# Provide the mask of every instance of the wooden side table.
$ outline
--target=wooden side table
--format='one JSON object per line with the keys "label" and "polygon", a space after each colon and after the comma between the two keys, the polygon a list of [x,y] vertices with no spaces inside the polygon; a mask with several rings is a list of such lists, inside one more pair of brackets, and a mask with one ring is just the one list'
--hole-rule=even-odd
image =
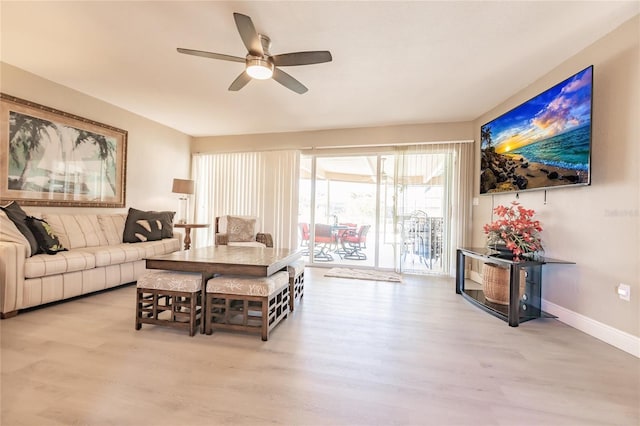
{"label": "wooden side table", "polygon": [[174,224],[175,229],[176,228],[185,228],[184,250],[189,250],[191,245],[191,240],[190,233],[192,228],[205,228],[209,227],[209,224],[196,224],[180,223],[178,224]]}

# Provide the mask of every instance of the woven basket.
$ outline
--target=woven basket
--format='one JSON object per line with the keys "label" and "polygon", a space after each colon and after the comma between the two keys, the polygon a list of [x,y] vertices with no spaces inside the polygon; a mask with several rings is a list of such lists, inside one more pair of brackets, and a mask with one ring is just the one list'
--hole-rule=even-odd
{"label": "woven basket", "polygon": [[[493,303],[504,305],[509,304],[509,283],[510,273],[509,269],[499,267],[492,264],[484,264],[483,273],[483,282],[482,282],[485,299]],[[521,269],[520,272],[520,279],[519,298],[522,298],[525,291],[526,283],[526,275],[525,271]]]}

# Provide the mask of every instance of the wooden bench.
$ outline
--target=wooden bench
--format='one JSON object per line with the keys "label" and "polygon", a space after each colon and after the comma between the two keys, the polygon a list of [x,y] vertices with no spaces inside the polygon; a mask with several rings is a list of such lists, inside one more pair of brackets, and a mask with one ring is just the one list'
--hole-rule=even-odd
{"label": "wooden bench", "polygon": [[289,274],[285,271],[280,271],[268,277],[256,277],[232,275],[221,275],[207,281],[206,289],[205,318],[205,333],[209,335],[215,330],[230,330],[254,333],[260,333],[263,341],[267,341],[271,330],[283,319],[287,318],[289,311]]}
{"label": "wooden bench", "polygon": [[171,271],[154,271],[146,273],[137,280],[137,295],[135,329],[140,330],[143,324],[151,324],[189,330],[189,335],[194,336],[202,318],[201,292],[202,288],[202,275],[198,273]]}
{"label": "wooden bench", "polygon": [[304,278],[305,262],[303,259],[299,259],[288,266],[289,280],[289,297],[290,301],[289,304],[291,313],[293,312],[295,307],[294,305],[296,301],[300,301],[304,294]]}

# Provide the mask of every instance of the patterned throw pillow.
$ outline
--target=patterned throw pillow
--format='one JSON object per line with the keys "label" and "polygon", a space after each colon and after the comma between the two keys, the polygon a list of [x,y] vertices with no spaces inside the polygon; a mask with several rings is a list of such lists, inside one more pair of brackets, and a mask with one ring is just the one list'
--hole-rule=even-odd
{"label": "patterned throw pillow", "polygon": [[228,242],[248,242],[255,241],[255,227],[256,219],[250,219],[231,216],[228,216],[227,223]]}
{"label": "patterned throw pillow", "polygon": [[29,243],[31,250],[29,255],[35,255],[38,251],[38,242],[30,229],[26,221],[27,213],[19,206],[17,202],[13,201],[8,204],[8,205],[0,207],[6,214],[9,219],[15,224],[17,228],[25,237]]}
{"label": "patterned throw pillow", "polygon": [[141,211],[130,207],[125,224],[123,236],[123,242],[128,243],[132,243],[148,241],[155,241],[164,238],[169,238],[173,237],[173,219],[175,212],[165,212]]}
{"label": "patterned throw pillow", "polygon": [[67,249],[63,247],[58,238],[54,234],[50,225],[45,220],[30,216],[29,216],[26,218],[26,222],[38,243],[38,253],[44,253],[54,255],[58,252],[63,251],[67,251]]}

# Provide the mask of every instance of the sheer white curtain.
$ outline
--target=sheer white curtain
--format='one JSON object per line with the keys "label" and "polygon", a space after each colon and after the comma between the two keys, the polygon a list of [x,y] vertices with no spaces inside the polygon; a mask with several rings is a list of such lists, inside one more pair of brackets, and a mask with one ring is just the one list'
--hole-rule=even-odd
{"label": "sheer white curtain", "polygon": [[196,186],[194,197],[195,209],[195,222],[200,223],[209,223],[213,225],[199,236],[207,235],[194,243],[196,247],[214,245],[214,226],[215,217],[230,214],[256,216],[258,220],[258,226],[261,231],[272,234],[275,247],[296,247],[297,231],[299,167],[300,152],[289,150],[260,152],[213,154],[197,154],[193,156],[192,171]]}
{"label": "sheer white curtain", "polygon": [[471,203],[473,179],[473,142],[456,142],[454,143],[426,144],[398,147],[396,154],[396,182],[398,183],[396,195],[398,215],[405,215],[411,212],[411,200],[405,199],[407,193],[399,189],[417,175],[423,175],[424,182],[434,181],[434,183],[442,184],[446,191],[444,198],[443,213],[444,219],[444,247],[443,260],[444,272],[455,276],[455,254],[457,247],[465,245],[469,238],[471,226]]}

